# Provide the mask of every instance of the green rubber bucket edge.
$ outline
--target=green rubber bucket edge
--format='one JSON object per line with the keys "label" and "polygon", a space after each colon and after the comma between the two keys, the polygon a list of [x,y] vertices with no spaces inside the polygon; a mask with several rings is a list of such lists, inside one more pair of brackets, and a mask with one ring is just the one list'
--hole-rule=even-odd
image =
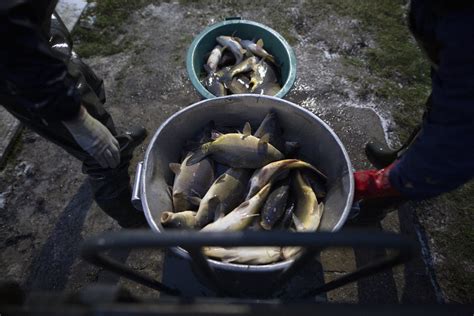
{"label": "green rubber bucket edge", "polygon": [[289,92],[295,82],[296,76],[296,58],[293,50],[286,40],[277,32],[271,28],[260,23],[248,20],[243,20],[239,18],[235,18],[213,24],[202,31],[193,41],[187,52],[186,63],[187,72],[192,84],[196,89],[204,98],[209,99],[216,97],[207,90],[201,83],[193,67],[193,61],[196,48],[199,43],[207,33],[224,25],[237,24],[243,23],[253,25],[261,28],[269,32],[277,38],[284,46],[289,57],[289,75],[282,88],[274,97],[281,98]]}

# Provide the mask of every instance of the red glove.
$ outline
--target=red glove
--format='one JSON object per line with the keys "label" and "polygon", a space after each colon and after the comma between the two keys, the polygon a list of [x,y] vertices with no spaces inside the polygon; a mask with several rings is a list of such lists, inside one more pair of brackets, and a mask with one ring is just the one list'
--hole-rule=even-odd
{"label": "red glove", "polygon": [[389,179],[389,174],[392,168],[393,169],[397,162],[395,162],[383,169],[377,170],[367,170],[357,171],[354,173],[355,187],[355,196],[354,200],[356,201],[364,199],[364,200],[380,198],[384,198],[400,196],[400,194],[395,188],[391,186]]}

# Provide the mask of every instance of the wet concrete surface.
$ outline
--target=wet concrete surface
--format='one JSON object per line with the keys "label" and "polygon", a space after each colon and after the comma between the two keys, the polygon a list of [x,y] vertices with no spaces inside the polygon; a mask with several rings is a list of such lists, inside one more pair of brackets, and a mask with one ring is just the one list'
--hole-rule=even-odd
{"label": "wet concrete surface", "polygon": [[[157,297],[157,292],[112,275],[83,261],[78,254],[81,241],[99,233],[119,230],[118,226],[99,209],[92,200],[90,190],[84,176],[80,172],[80,164],[60,149],[28,131],[21,136],[22,144],[17,153],[1,172],[0,192],[5,192],[6,201],[0,216],[0,235],[3,242],[0,246],[0,266],[4,267],[4,278],[18,281],[26,290],[77,291],[94,282],[121,285],[140,296]],[[133,175],[136,163],[142,159],[149,141],[162,122],[175,112],[201,99],[187,78],[184,61],[186,50],[193,37],[209,24],[221,20],[222,16],[240,15],[282,31],[267,9],[244,11],[231,8],[222,9],[212,5],[165,3],[148,6],[133,14],[123,32],[134,39],[133,49],[113,56],[93,58],[87,61],[97,73],[105,79],[107,90],[107,107],[121,131],[136,125],[143,125],[148,129],[149,135],[136,154],[130,170]],[[300,20],[304,27],[294,27],[289,30],[297,41],[293,46],[298,61],[297,80],[293,90],[284,98],[300,105],[321,117],[338,135],[346,148],[355,168],[370,167],[363,153],[363,145],[372,137],[396,143],[397,139],[392,132],[390,109],[395,105],[358,97],[358,88],[347,79],[348,75],[365,76],[369,74],[344,67],[341,56],[342,52],[358,53],[357,48],[361,45],[373,45],[371,37],[358,31],[357,21],[334,16],[319,16],[317,20],[310,20],[297,4],[281,12],[291,20]],[[420,253],[415,260],[401,268],[385,272],[331,292],[325,297],[331,302],[388,303],[399,302],[438,302],[440,297],[432,283],[433,276]],[[322,269],[320,279],[330,280],[380,257],[384,252],[346,249],[322,254]],[[159,278],[162,272],[163,252],[132,252],[111,254],[144,272]],[[393,220],[393,214],[383,222],[372,225],[373,229],[400,232],[419,242],[417,229],[410,210],[398,212],[399,220]]]}

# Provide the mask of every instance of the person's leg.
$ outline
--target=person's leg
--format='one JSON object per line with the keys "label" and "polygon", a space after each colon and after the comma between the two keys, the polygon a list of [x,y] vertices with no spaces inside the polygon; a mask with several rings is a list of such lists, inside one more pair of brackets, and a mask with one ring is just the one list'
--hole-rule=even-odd
{"label": "person's leg", "polygon": [[[365,147],[365,152],[368,159],[376,168],[380,169],[386,167],[401,157],[406,150],[411,146],[418,136],[421,130],[421,123],[414,128],[407,140],[403,143],[401,147],[397,149],[392,149],[386,144],[374,139],[368,142]],[[431,101],[432,97],[430,95],[426,103],[425,111],[423,117],[425,117],[429,111],[431,107]]]}
{"label": "person's leg", "polygon": [[55,11],[51,17],[49,37],[49,42],[52,48],[59,52],[63,56],[66,63],[74,65],[74,68],[78,69],[83,76],[88,85],[89,85],[98,97],[102,104],[105,104],[106,99],[105,94],[104,83],[102,79],[98,77],[90,67],[82,61],[78,55],[74,52],[72,39],[65,25],[59,15]]}
{"label": "person's leg", "polygon": [[[102,81],[81,61],[77,55],[73,54],[68,43],[69,34],[60,20],[53,18],[51,22],[52,33],[51,40],[52,47],[58,51],[68,65],[69,73],[76,81],[76,87],[80,91],[82,104],[92,116],[105,125],[118,140],[121,148],[120,155],[121,163],[116,169],[103,168],[86,152],[79,146],[66,128],[61,122],[49,121],[35,117],[30,112],[21,112],[17,109],[10,107],[6,107],[9,111],[27,126],[42,136],[56,144],[78,159],[83,162],[83,172],[88,175],[95,200],[102,210],[117,221],[123,227],[137,227],[146,223],[143,213],[136,210],[131,203],[131,197],[130,178],[128,174],[129,163],[133,155],[133,150],[146,138],[146,131],[142,128],[138,128],[131,132],[118,135],[111,117],[102,105],[105,100]],[[90,86],[95,84],[96,90]],[[95,90],[103,96],[99,97]]]}
{"label": "person's leg", "polygon": [[[402,146],[395,150],[391,149],[384,143],[374,140],[372,140],[366,144],[365,151],[368,159],[377,169],[381,169],[387,167],[403,156],[403,155],[414,142],[420,134],[422,123],[415,128]],[[390,198],[384,198],[359,201],[359,213],[353,215],[355,216],[347,222],[363,224],[382,220],[388,212],[395,210],[398,206],[407,201],[407,198],[397,197]],[[425,117],[430,110],[432,97],[430,95],[426,103],[426,107],[423,117]]]}
{"label": "person's leg", "polygon": [[397,149],[393,149],[389,147],[386,143],[373,139],[368,142],[365,147],[365,153],[367,158],[371,163],[374,166],[378,169],[384,168],[392,163],[401,156],[404,152],[416,138],[420,131],[422,125],[418,125],[412,132],[405,143],[401,147]]}
{"label": "person's leg", "polygon": [[131,192],[130,179],[128,171],[129,165],[133,155],[133,150],[144,140],[146,133],[142,128],[135,131],[117,136],[120,146],[121,161],[119,166],[113,169],[103,168],[93,159],[86,159],[83,164],[83,172],[88,174],[94,198],[99,207],[108,215],[116,220],[121,227],[128,228],[140,227],[146,225],[146,220],[143,213],[135,209],[131,202]]}

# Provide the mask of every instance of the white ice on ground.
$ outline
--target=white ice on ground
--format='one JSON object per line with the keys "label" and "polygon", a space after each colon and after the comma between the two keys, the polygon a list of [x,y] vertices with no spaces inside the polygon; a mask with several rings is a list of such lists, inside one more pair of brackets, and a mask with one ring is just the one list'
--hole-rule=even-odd
{"label": "white ice on ground", "polygon": [[56,10],[70,32],[73,29],[84,9],[87,5],[87,0],[59,0],[59,1],[56,7]]}

